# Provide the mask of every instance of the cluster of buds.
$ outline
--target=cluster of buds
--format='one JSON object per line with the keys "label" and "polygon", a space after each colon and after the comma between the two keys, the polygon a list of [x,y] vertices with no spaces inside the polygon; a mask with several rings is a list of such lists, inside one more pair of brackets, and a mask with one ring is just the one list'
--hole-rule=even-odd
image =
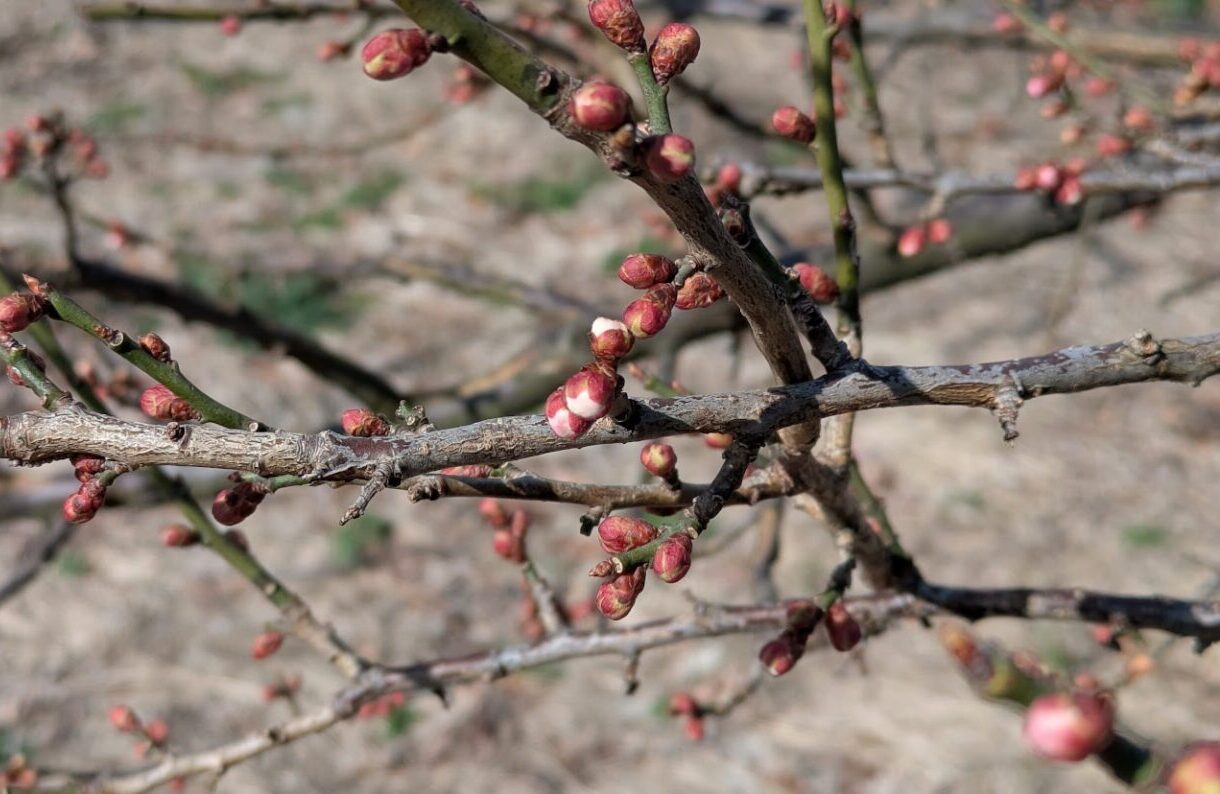
{"label": "cluster of buds", "polygon": [[1052,760],[1072,762],[1080,761],[1104,747],[1113,738],[1114,702],[1107,693],[1095,691],[1054,692],[1040,696],[1031,703],[1026,713],[1023,730],[1024,738],[1039,755]]}
{"label": "cluster of buds", "polygon": [[277,652],[282,645],[284,638],[284,634],[278,631],[270,630],[258,634],[251,645],[251,657],[256,660],[261,660],[269,657]]}
{"label": "cluster of buds", "polygon": [[262,691],[262,697],[264,701],[269,702],[279,699],[291,700],[295,698],[302,684],[302,679],[300,675],[280,675],[273,681],[264,685]]}
{"label": "cluster of buds", "polygon": [[448,101],[455,104],[465,104],[472,101],[490,87],[491,83],[490,79],[481,72],[468,64],[462,63],[455,68],[444,88],[444,98]]}
{"label": "cluster of buds", "polygon": [[795,600],[787,604],[785,629],[776,637],[762,646],[759,653],[759,658],[767,672],[774,676],[780,676],[790,671],[803,654],[809,638],[825,616],[824,610],[811,600]]}
{"label": "cluster of buds", "polygon": [[217,522],[226,526],[233,526],[250,517],[265,498],[267,490],[251,482],[238,482],[234,487],[221,490],[214,498],[211,508],[212,515]]}
{"label": "cluster of buds", "polygon": [[500,502],[491,498],[484,498],[479,505],[480,514],[493,530],[493,549],[497,555],[511,562],[520,564],[526,561],[525,541],[530,522],[530,516],[525,510],[517,509],[509,514]]}
{"label": "cluster of buds", "polygon": [[1032,99],[1039,99],[1047,96],[1063,87],[1068,79],[1075,79],[1082,73],[1079,65],[1065,50],[1056,50],[1045,58],[1040,57],[1033,59],[1030,65],[1031,74],[1026,83],[1026,92]]}
{"label": "cluster of buds", "polygon": [[29,135],[16,127],[4,131],[4,148],[0,155],[0,180],[9,179],[17,175],[32,157],[37,160],[62,156],[59,169],[61,177],[72,178],[82,177],[100,179],[109,175],[109,166],[100,156],[96,140],[82,130],[67,128],[60,118],[35,114],[27,118],[25,122]]}
{"label": "cluster of buds", "polygon": [[142,391],[139,400],[140,409],[151,418],[161,420],[188,421],[198,418],[198,414],[189,401],[176,395],[167,387],[161,384],[156,384]]}
{"label": "cluster of buds", "polygon": [[1039,191],[1050,195],[1056,203],[1071,206],[1083,201],[1084,193],[1081,177],[1086,167],[1085,161],[1081,159],[1074,159],[1063,164],[1049,161],[1033,166],[1019,168],[1013,185],[1017,190],[1028,191]]}
{"label": "cluster of buds", "polygon": [[167,723],[162,719],[156,718],[147,722],[142,721],[133,709],[126,705],[120,705],[111,706],[108,712],[108,720],[115,729],[122,733],[137,734],[142,735],[145,741],[137,745],[137,754],[141,756],[145,755],[153,748],[163,748],[167,742],[169,731]]}
{"label": "cluster of buds", "polygon": [[1176,89],[1174,95],[1174,103],[1180,106],[1189,104],[1206,91],[1220,89],[1220,41],[1205,43],[1189,38],[1180,41],[1178,47],[1179,58],[1190,65],[1190,70]]}
{"label": "cluster of buds", "polygon": [[0,331],[11,334],[25,330],[29,325],[42,317],[45,311],[45,300],[31,293],[14,292],[0,300]]}
{"label": "cluster of buds", "polygon": [[82,482],[78,489],[64,501],[61,512],[64,519],[71,523],[85,523],[93,518],[104,504],[107,486],[97,479],[91,478]]}
{"label": "cluster of buds", "polygon": [[952,227],[949,221],[943,218],[937,218],[923,223],[914,225],[905,229],[898,238],[897,247],[898,253],[905,258],[913,257],[922,252],[927,245],[943,245],[952,237]]}
{"label": "cluster of buds", "polygon": [[668,713],[672,716],[682,717],[684,734],[693,741],[701,741],[704,737],[705,731],[704,722],[705,710],[689,692],[677,692],[671,696],[668,705]]}
{"label": "cluster of buds", "polygon": [[772,127],[780,136],[802,144],[810,144],[816,136],[816,123],[812,118],[794,106],[782,106],[775,110],[771,118]]}
{"label": "cluster of buds", "polygon": [[361,59],[364,73],[375,80],[386,81],[403,77],[428,61],[433,51],[433,46],[427,34],[423,30],[395,28],[380,32],[366,42],[361,51]]}
{"label": "cluster of buds", "polygon": [[791,271],[798,281],[802,288],[816,304],[825,305],[833,303],[839,295],[839,290],[836,280],[819,267],[808,263],[802,262],[792,266]]}
{"label": "cluster of buds", "polygon": [[1166,776],[1166,781],[1170,794],[1214,794],[1220,790],[1220,742],[1213,741],[1196,744],[1186,749],[1176,760]]}
{"label": "cluster of buds", "polygon": [[381,436],[389,434],[391,428],[387,420],[374,412],[364,408],[353,408],[344,411],[341,417],[341,424],[344,434],[364,437]]}

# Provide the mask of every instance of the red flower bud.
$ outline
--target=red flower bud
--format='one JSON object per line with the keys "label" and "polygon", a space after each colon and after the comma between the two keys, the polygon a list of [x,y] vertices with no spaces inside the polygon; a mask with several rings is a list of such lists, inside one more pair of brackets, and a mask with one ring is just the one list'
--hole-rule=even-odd
{"label": "red flower bud", "polygon": [[651,175],[661,181],[667,183],[676,181],[687,175],[694,168],[695,156],[693,143],[688,139],[678,134],[666,134],[648,138],[644,143],[644,164]]}
{"label": "red flower bud", "polygon": [[431,54],[431,48],[423,31],[416,29],[390,29],[377,34],[366,42],[361,52],[364,73],[374,79],[384,81],[403,77],[426,62]]}
{"label": "red flower bud", "polygon": [[280,632],[276,631],[267,631],[258,635],[253,642],[251,649],[251,656],[256,660],[262,660],[272,655],[278,651],[282,644],[285,636]]}
{"label": "red flower bud", "polygon": [[596,319],[593,324],[589,335],[590,347],[594,357],[600,360],[616,361],[627,355],[633,346],[634,338],[630,331],[625,324],[617,320],[602,317]]}
{"label": "red flower bud", "polygon": [[141,348],[151,356],[157,360],[163,362],[169,362],[171,359],[171,354],[169,346],[160,336],[153,332],[149,332],[139,337],[138,342]]}
{"label": "red flower bud", "polygon": [[1040,696],[1030,705],[1026,714],[1023,732],[1024,738],[1038,754],[1048,759],[1073,762],[1082,760],[1105,745],[1111,739],[1114,715],[1112,702],[1107,695],[1099,693],[1072,693],[1060,692]]}
{"label": "red flower bud", "polygon": [[844,652],[849,651],[857,645],[862,638],[862,630],[859,624],[840,600],[831,605],[826,613],[825,624],[828,636],[832,645],[837,651]]}
{"label": "red flower bud", "polygon": [[629,121],[630,97],[618,86],[603,82],[591,82],[583,85],[573,93],[570,102],[569,111],[576,124],[584,129],[600,131],[613,131]]}
{"label": "red flower bud", "polygon": [[730,162],[721,166],[716,175],[715,186],[726,192],[735,193],[739,192],[743,175],[741,167],[736,162]]}
{"label": "red flower bud", "polygon": [[724,290],[712,277],[701,271],[697,271],[687,278],[678,292],[675,304],[678,309],[687,310],[708,307],[725,296]]}
{"label": "red flower bud", "polygon": [[685,23],[675,22],[667,25],[659,32],[649,51],[653,74],[658,83],[664,85],[675,76],[679,75],[695,60],[700,48],[700,39],[696,29]]}
{"label": "red flower bud", "polygon": [[644,297],[629,304],[623,313],[623,320],[636,338],[645,338],[659,333],[667,324],[677,297],[677,289],[671,284],[659,284],[649,291]]}
{"label": "red flower bud", "polygon": [[89,480],[104,469],[105,462],[103,458],[98,456],[83,454],[78,455],[73,455],[70,460],[74,468],[74,474],[77,480],[83,483]]}
{"label": "red flower bud", "polygon": [[167,723],[162,718],[155,718],[143,726],[143,732],[146,738],[155,746],[160,746],[164,744],[168,738],[169,730]]}
{"label": "red flower bud", "polygon": [[1129,139],[1121,136],[1107,133],[1103,134],[1098,137],[1096,147],[1099,156],[1103,158],[1113,157],[1123,155],[1130,151],[1131,147],[1131,143]]}
{"label": "red flower bud", "polygon": [[161,384],[156,384],[144,390],[139,399],[139,404],[142,411],[151,418],[156,419],[169,420],[172,416],[175,401],[179,399],[169,388]]}
{"label": "red flower bud", "polygon": [[809,599],[801,599],[790,602],[787,606],[786,619],[788,628],[799,636],[808,637],[822,620],[825,614],[821,607]]}
{"label": "red flower bud", "polygon": [[607,414],[616,394],[618,386],[617,378],[612,368],[597,362],[586,366],[568,378],[563,387],[564,402],[570,412],[583,419],[590,421],[596,421]]}
{"label": "red flower bud", "polygon": [[628,285],[637,289],[648,289],[659,283],[668,282],[677,274],[677,266],[673,261],[663,256],[653,254],[635,253],[625,258],[618,271],[618,278]]}
{"label": "red flower bud", "polygon": [[71,523],[84,523],[92,519],[104,504],[106,488],[95,480],[90,480],[81,484],[77,491],[68,497],[63,504],[61,512],[64,519]]}
{"label": "red flower bud", "polygon": [[814,302],[823,305],[832,303],[839,296],[839,289],[836,281],[819,267],[803,262],[794,265],[792,269],[796,274],[800,284]]}
{"label": "red flower bud", "polygon": [[727,449],[733,442],[733,435],[725,433],[707,433],[703,435],[703,440],[708,447],[715,449]]}
{"label": "red flower bud", "polygon": [[15,333],[23,330],[41,317],[43,309],[42,301],[33,296],[14,292],[0,300],[0,330],[9,333]]}
{"label": "red flower bud", "polygon": [[800,641],[791,631],[784,631],[779,636],[765,644],[760,650],[759,655],[760,661],[771,676],[782,676],[791,670],[804,652],[804,642]]}
{"label": "red flower bud", "polygon": [[1054,197],[1056,202],[1063,205],[1072,206],[1080,203],[1084,197],[1084,191],[1079,177],[1074,176],[1070,176],[1065,178],[1060,186],[1055,192]]}
{"label": "red flower bud", "polygon": [[802,144],[809,144],[816,136],[816,125],[814,120],[794,106],[783,106],[774,111],[771,120],[772,126],[779,135]]}
{"label": "red flower bud", "polygon": [[1059,166],[1053,163],[1046,163],[1037,166],[1034,172],[1034,181],[1037,188],[1048,192],[1052,192],[1058,188],[1062,181],[1063,175]]}
{"label": "red flower bud", "polygon": [[927,236],[928,240],[931,244],[938,245],[948,242],[952,235],[952,227],[949,221],[943,218],[937,218],[928,222],[927,227]]}
{"label": "red flower bud", "polygon": [[377,414],[367,409],[353,408],[344,411],[341,417],[341,423],[344,433],[355,436],[367,437],[387,435],[390,431],[389,423]]}
{"label": "red flower bud", "polygon": [[1220,742],[1207,742],[1195,745],[1187,749],[1176,761],[1171,768],[1167,777],[1170,794],[1216,794],[1220,789]]}
{"label": "red flower bud", "polygon": [[219,27],[223,35],[230,37],[236,36],[240,33],[242,26],[242,21],[237,15],[226,15],[219,20]]}
{"label": "red flower bud", "polygon": [[630,52],[643,52],[646,47],[643,23],[631,0],[590,0],[588,7],[589,18],[593,25],[604,33],[611,42]]}
{"label": "red flower bud", "polygon": [[700,709],[697,703],[691,694],[687,692],[677,692],[672,695],[669,702],[668,708],[671,715],[695,716],[699,714]]}
{"label": "red flower bud", "polygon": [[917,225],[905,229],[899,238],[897,246],[898,253],[903,257],[912,257],[918,255],[923,249],[926,243],[926,231],[923,225]]}
{"label": "red flower bud", "polygon": [[657,537],[657,528],[644,520],[624,516],[612,515],[602,520],[598,527],[598,537],[602,548],[609,554],[619,554],[650,542]]}
{"label": "red flower bud", "polygon": [[684,721],[683,730],[686,736],[693,741],[702,741],[705,735],[705,728],[704,721],[701,717],[691,716]]}
{"label": "red flower bud", "polygon": [[212,515],[222,525],[231,526],[241,522],[250,516],[265,497],[265,493],[259,490],[252,483],[238,483],[234,488],[219,491],[212,504]]}
{"label": "red flower bud", "polygon": [[509,524],[509,516],[500,502],[490,497],[486,497],[481,500],[478,507],[480,515],[494,528],[506,528]]}
{"label": "red flower bud", "polygon": [[1041,73],[1033,75],[1029,78],[1026,84],[1026,93],[1032,98],[1037,99],[1045,96],[1058,89],[1063,84],[1063,75],[1058,73]]}
{"label": "red flower bud", "polygon": [[182,525],[175,524],[169,526],[162,530],[162,543],[168,547],[185,547],[197,544],[200,540],[200,535],[196,532]]}
{"label": "red flower bud", "polygon": [[115,705],[110,708],[108,714],[108,718],[113,727],[122,732],[127,733],[134,732],[140,729],[140,722],[134,711],[129,706],[123,705]]}
{"label": "red flower bud", "polygon": [[499,556],[512,562],[523,563],[526,559],[523,533],[516,533],[506,528],[496,530],[493,534],[493,551]]}
{"label": "red flower bud", "polygon": [[1148,132],[1155,126],[1155,122],[1150,112],[1143,106],[1136,105],[1127,110],[1123,117],[1122,122],[1125,127],[1136,132]]}
{"label": "red flower bud", "polygon": [[625,617],[631,610],[644,587],[646,572],[644,568],[638,568],[631,572],[620,574],[600,585],[595,596],[596,606],[603,616],[611,620],[619,620]]}
{"label": "red flower bud", "polygon": [[688,572],[691,566],[692,548],[693,541],[688,534],[682,532],[669,537],[658,546],[652,561],[652,568],[662,580],[668,583],[675,583],[682,579]]}
{"label": "red flower bud", "polygon": [[1017,18],[1006,12],[1001,12],[996,15],[992,23],[992,30],[997,33],[1003,35],[1007,35],[1021,31],[1022,24]]}
{"label": "red flower bud", "polygon": [[667,477],[676,470],[676,452],[671,445],[663,443],[648,443],[642,449],[640,455],[641,464],[651,474],[658,477]]}
{"label": "red flower bud", "polygon": [[564,387],[560,386],[547,399],[545,411],[548,423],[558,437],[566,439],[572,439],[578,437],[588,430],[592,423],[572,413],[567,407],[564,396]]}

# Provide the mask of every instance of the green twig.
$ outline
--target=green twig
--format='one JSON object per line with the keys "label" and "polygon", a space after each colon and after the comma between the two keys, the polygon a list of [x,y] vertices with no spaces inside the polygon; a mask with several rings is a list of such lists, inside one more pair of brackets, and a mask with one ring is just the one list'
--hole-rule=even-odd
{"label": "green twig", "polygon": [[852,44],[850,65],[858,83],[864,102],[864,128],[870,138],[874,162],[878,167],[887,168],[893,167],[894,159],[893,152],[885,132],[884,118],[879,103],[877,87],[865,53],[862,22],[858,12],[856,0],[847,0],[846,5],[850,17],[847,29]]}
{"label": "green twig", "polygon": [[636,76],[644,98],[649,118],[649,131],[656,136],[671,133],[672,129],[667,103],[668,85],[658,84],[652,70],[651,60],[648,51],[631,53],[627,58]]}

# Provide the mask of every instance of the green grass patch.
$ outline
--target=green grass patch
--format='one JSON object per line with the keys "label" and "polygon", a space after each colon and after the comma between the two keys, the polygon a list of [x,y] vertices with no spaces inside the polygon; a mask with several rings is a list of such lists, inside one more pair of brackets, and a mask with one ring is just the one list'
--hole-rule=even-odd
{"label": "green grass patch", "polygon": [[1124,527],[1121,531],[1121,536],[1124,543],[1135,548],[1150,548],[1164,545],[1168,540],[1169,534],[1165,528],[1155,525],[1143,523],[1138,523]]}
{"label": "green grass patch", "polygon": [[[472,190],[477,197],[491,202],[504,209],[517,214],[546,214],[560,212],[576,207],[593,187],[607,178],[607,172],[602,168],[580,167],[563,176],[531,176],[513,183],[489,185],[483,184],[475,185]],[[562,171],[569,170],[560,168],[555,170]]]}
{"label": "green grass patch", "polygon": [[243,66],[239,66],[231,69],[211,69],[186,62],[178,63],[178,68],[196,90],[205,97],[212,99],[220,99],[235,93],[283,79],[283,75],[266,72]]}

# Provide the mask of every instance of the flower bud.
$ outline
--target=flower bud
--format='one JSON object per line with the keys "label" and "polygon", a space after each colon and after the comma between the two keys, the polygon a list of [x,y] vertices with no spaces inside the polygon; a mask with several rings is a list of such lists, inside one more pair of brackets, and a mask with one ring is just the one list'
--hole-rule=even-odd
{"label": "flower bud", "polygon": [[1083,201],[1084,195],[1083,186],[1078,176],[1069,176],[1064,179],[1062,183],[1054,193],[1054,198],[1057,203],[1068,206],[1072,206],[1078,204]]}
{"label": "flower bud", "polygon": [[713,278],[704,272],[698,270],[687,278],[678,292],[675,304],[678,309],[687,310],[708,307],[725,296],[724,290]]}
{"label": "flower bud", "polygon": [[645,568],[637,568],[631,572],[620,574],[600,585],[595,596],[595,601],[598,611],[609,620],[619,620],[625,617],[631,610],[644,587],[646,572]]}
{"label": "flower bud", "polygon": [[361,52],[364,73],[376,80],[384,81],[403,77],[426,62],[431,54],[431,48],[423,31],[416,29],[390,29],[377,34],[366,42]]}
{"label": "flower bud", "polygon": [[110,708],[108,714],[108,718],[113,727],[122,732],[127,733],[135,732],[140,729],[140,722],[133,709],[126,705],[115,705]]}
{"label": "flower bud", "polygon": [[662,580],[668,583],[675,583],[682,579],[688,572],[691,566],[693,540],[686,532],[680,532],[669,537],[658,546],[652,561],[652,569]]}
{"label": "flower bud", "polygon": [[478,510],[481,516],[494,528],[507,528],[509,525],[509,517],[507,512],[499,501],[489,497],[485,497],[480,502],[478,506]]}
{"label": "flower bud", "polygon": [[566,439],[573,439],[581,435],[588,430],[592,423],[576,415],[569,410],[564,400],[564,387],[560,386],[547,399],[545,411],[548,423],[552,430],[558,437]]}
{"label": "flower bud", "polygon": [[784,675],[792,669],[804,652],[804,644],[789,631],[784,631],[779,636],[762,646],[759,653],[759,659],[769,674],[776,677]]}
{"label": "flower bud", "polygon": [[774,111],[771,120],[772,126],[779,135],[802,144],[807,144],[813,141],[816,136],[816,125],[814,120],[794,106],[783,106]]}
{"label": "flower bud", "polygon": [[649,173],[655,178],[662,182],[668,183],[676,181],[684,177],[693,169],[695,162],[694,144],[688,139],[678,134],[666,134],[649,138],[644,141],[644,163]]}
{"label": "flower bud", "polygon": [[1186,750],[1175,762],[1168,773],[1167,782],[1171,794],[1215,794],[1220,791],[1220,742],[1207,742],[1194,745]]}
{"label": "flower bud", "polygon": [[683,730],[685,735],[694,742],[702,741],[705,735],[705,726],[703,717],[691,716],[686,718],[683,724]]}
{"label": "flower bud", "polygon": [[608,413],[617,392],[618,380],[612,367],[597,362],[586,366],[568,378],[563,387],[564,402],[570,412],[581,418],[591,422],[601,418]]}
{"label": "flower bud", "polygon": [[664,478],[670,476],[676,470],[676,452],[671,445],[663,443],[648,443],[642,449],[640,455],[641,464],[653,476]]}
{"label": "flower bud", "polygon": [[139,404],[142,411],[151,418],[158,419],[170,419],[171,403],[178,398],[169,388],[161,384],[156,384],[144,390],[139,399]]}
{"label": "flower bud", "polygon": [[1140,132],[1148,132],[1154,128],[1155,122],[1150,112],[1143,106],[1136,105],[1127,110],[1122,119],[1123,126],[1133,131]]}
{"label": "flower bud", "polygon": [[734,162],[728,162],[720,167],[717,172],[715,182],[715,186],[726,192],[733,193],[739,193],[743,174],[741,166]]}
{"label": "flower bud", "polygon": [[603,82],[591,82],[583,85],[573,93],[570,102],[569,111],[576,124],[584,129],[609,132],[617,129],[629,120],[630,98],[622,89],[615,85]]}
{"label": "flower bud", "polygon": [[1026,87],[1026,92],[1028,96],[1034,99],[1038,99],[1043,97],[1058,89],[1063,84],[1063,75],[1056,73],[1042,73],[1033,75],[1027,80]]}
{"label": "flower bud", "polygon": [[1037,166],[1034,172],[1034,183],[1037,188],[1044,191],[1051,192],[1057,189],[1062,181],[1063,175],[1059,166],[1053,163],[1046,163]]}
{"label": "flower bud", "polygon": [[228,37],[234,37],[240,33],[242,26],[242,21],[238,16],[230,14],[221,18],[219,22],[219,27],[222,34]]}
{"label": "flower bud", "polygon": [[1096,144],[1097,152],[1100,157],[1105,158],[1120,156],[1130,151],[1131,147],[1131,141],[1123,136],[1115,135],[1106,133],[1099,136]]}
{"label": "flower bud", "polygon": [[994,18],[992,22],[992,30],[997,33],[1003,35],[1007,35],[1019,32],[1022,27],[1022,23],[1014,16],[1006,12],[1000,12]]}
{"label": "flower bud", "polygon": [[75,478],[82,483],[90,480],[95,475],[103,470],[105,463],[104,458],[98,456],[85,454],[72,455],[70,461],[73,465]]}
{"label": "flower bud", "polygon": [[727,449],[733,442],[733,435],[726,433],[707,433],[703,435],[704,444],[713,449]]}
{"label": "flower bud", "polygon": [[667,25],[659,32],[649,51],[651,66],[656,81],[663,86],[674,77],[680,74],[695,60],[700,48],[700,39],[696,29],[686,23],[675,22]]}
{"label": "flower bud", "polygon": [[936,218],[928,222],[927,227],[927,238],[930,243],[936,245],[940,245],[948,242],[952,235],[952,227],[949,221],[944,218]]}
{"label": "flower bud", "polygon": [[139,337],[138,342],[141,348],[156,360],[163,362],[169,362],[171,359],[171,353],[168,345],[157,333],[149,332]]}
{"label": "flower bud", "polygon": [[837,651],[844,652],[851,650],[859,643],[862,637],[862,630],[859,624],[847,609],[840,599],[830,606],[826,613],[825,624],[828,636],[832,645]]}
{"label": "flower bud", "polygon": [[390,431],[389,423],[383,418],[368,409],[353,408],[344,411],[341,417],[341,423],[344,433],[355,436],[366,437],[387,435]]}
{"label": "flower bud", "polygon": [[624,259],[618,271],[618,276],[621,281],[630,286],[637,289],[648,289],[657,284],[668,282],[677,274],[677,265],[671,260],[661,255],[640,253],[636,253],[628,256]]}
{"label": "flower bud", "polygon": [[610,318],[600,317],[594,321],[589,335],[590,347],[594,357],[600,360],[616,361],[627,355],[633,346],[634,338],[625,324],[619,321]]}
{"label": "flower bud", "polygon": [[91,480],[81,484],[77,491],[68,497],[63,504],[61,512],[64,519],[71,523],[85,523],[92,519],[104,504],[106,491],[106,487],[95,480]]}
{"label": "flower bud", "polygon": [[212,504],[212,515],[221,525],[230,526],[240,523],[250,516],[265,497],[265,493],[252,484],[243,482],[230,489],[225,489],[218,492]]}
{"label": "flower bud", "polygon": [[278,651],[282,644],[285,636],[280,632],[276,631],[267,631],[258,635],[253,642],[251,649],[251,656],[256,660],[262,660],[272,655]]}
{"label": "flower bud", "polygon": [[42,302],[34,296],[14,292],[0,300],[0,330],[9,333],[15,333],[23,330],[42,316],[43,308]]}
{"label": "flower bud", "polygon": [[786,617],[787,627],[797,635],[807,637],[814,631],[825,615],[824,610],[811,600],[805,599],[790,601],[787,606]]}
{"label": "flower bud", "polygon": [[602,520],[598,527],[598,537],[602,548],[609,554],[619,554],[646,544],[655,539],[657,535],[656,527],[644,520],[625,516],[613,515]]}
{"label": "flower bud", "polygon": [[194,545],[200,542],[200,534],[182,525],[175,524],[169,526],[162,530],[161,538],[164,546],[171,547],[186,547]]}
{"label": "flower bud", "polygon": [[923,225],[917,225],[906,228],[899,238],[897,245],[898,253],[903,257],[908,258],[918,255],[923,249],[926,243],[927,235]]}
{"label": "flower bud", "polygon": [[669,701],[668,710],[671,715],[697,716],[700,712],[699,706],[691,694],[687,692],[677,692],[672,695]]}
{"label": "flower bud", "polygon": [[518,533],[506,528],[498,528],[493,534],[493,551],[499,556],[511,562],[521,563],[525,562],[526,556],[524,542],[524,533]]}
{"label": "flower bud", "polygon": [[1098,693],[1073,693],[1060,692],[1040,696],[1030,705],[1026,714],[1023,732],[1024,738],[1038,754],[1048,759],[1073,762],[1082,760],[1105,745],[1111,739],[1114,715],[1112,702],[1107,695]]}
{"label": "flower bud", "polygon": [[631,0],[589,0],[588,12],[591,23],[605,34],[612,43],[630,52],[643,52],[646,47],[643,23]]}
{"label": "flower bud", "polygon": [[143,732],[146,738],[155,746],[161,746],[168,740],[169,730],[167,723],[162,718],[155,718],[143,726]]}
{"label": "flower bud", "polygon": [[656,286],[649,290],[644,297],[629,304],[623,313],[623,321],[636,338],[645,338],[659,333],[667,324],[677,297],[677,290],[672,284],[664,283]]}
{"label": "flower bud", "polygon": [[839,289],[836,281],[821,268],[802,261],[791,268],[796,274],[801,286],[815,303],[823,305],[829,304],[835,301],[839,294]]}

